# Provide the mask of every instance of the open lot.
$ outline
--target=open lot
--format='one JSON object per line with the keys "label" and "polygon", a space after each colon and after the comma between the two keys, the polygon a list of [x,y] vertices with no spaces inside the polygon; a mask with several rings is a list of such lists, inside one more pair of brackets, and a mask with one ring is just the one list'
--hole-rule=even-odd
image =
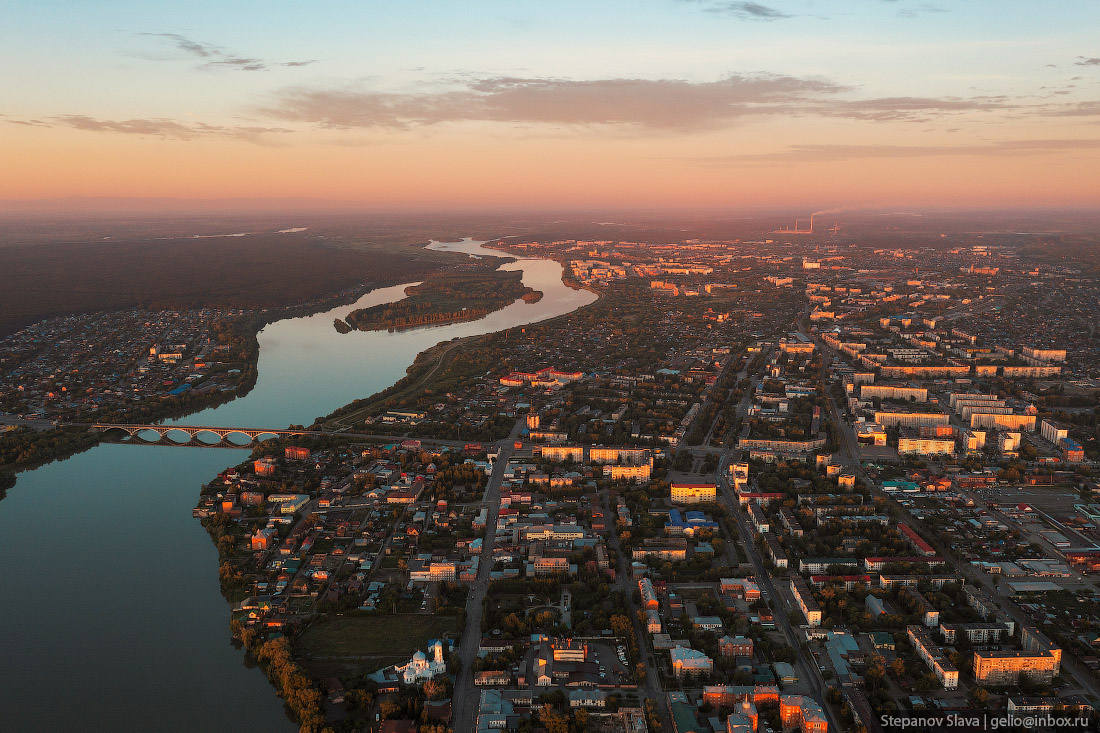
{"label": "open lot", "polygon": [[316,676],[347,675],[359,674],[406,662],[417,649],[423,649],[430,639],[456,635],[459,630],[456,617],[415,614],[375,614],[337,617],[316,622],[304,631],[295,641],[295,648],[301,655],[310,672]]}

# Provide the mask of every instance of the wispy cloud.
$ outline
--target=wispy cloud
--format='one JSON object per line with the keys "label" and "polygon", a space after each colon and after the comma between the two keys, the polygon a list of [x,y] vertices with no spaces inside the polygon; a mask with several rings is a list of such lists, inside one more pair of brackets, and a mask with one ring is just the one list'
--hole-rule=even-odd
{"label": "wispy cloud", "polygon": [[705,8],[705,12],[720,14],[727,14],[750,20],[770,21],[790,18],[794,16],[771,7],[755,2],[717,2]]}
{"label": "wispy cloud", "polygon": [[832,100],[807,110],[825,116],[874,121],[926,120],[943,115],[975,111],[989,111],[1016,108],[1018,104],[1005,96],[970,98],[950,97],[894,97],[857,100]]}
{"label": "wispy cloud", "polygon": [[830,81],[769,74],[734,75],[712,82],[631,79],[579,80],[502,77],[475,78],[461,82],[457,88],[431,93],[387,93],[357,89],[292,88],[284,91],[262,112],[281,120],[311,123],[332,128],[407,128],[463,121],[489,121],[507,123],[541,123],[565,125],[624,125],[656,129],[681,130],[706,129],[780,105],[805,104],[849,89]]}
{"label": "wispy cloud", "polygon": [[192,39],[177,33],[158,33],[146,32],[139,35],[163,39],[182,51],[203,61],[199,68],[225,68],[246,71],[266,71],[272,66],[299,67],[311,64],[316,60],[306,60],[283,62],[267,62],[261,59],[237,55],[228,52],[220,46]]}
{"label": "wispy cloud", "polygon": [[1044,106],[1037,113],[1045,116],[1062,117],[1075,117],[1100,116],[1100,101],[1083,101],[1079,102],[1073,102]]}
{"label": "wispy cloud", "polygon": [[313,124],[328,128],[384,128],[403,129],[466,121],[591,126],[615,126],[648,130],[691,131],[714,129],[750,117],[774,114],[832,117],[868,121],[924,121],[960,113],[1016,109],[1022,104],[1007,97],[907,97],[850,99],[853,88],[828,80],[761,73],[732,75],[716,81],[620,79],[586,80],[490,77],[455,80],[456,86],[437,92],[393,93],[354,88],[290,88],[278,93],[273,102],[258,111],[279,120]]}
{"label": "wispy cloud", "polygon": [[35,121],[30,122],[50,126],[54,125],[96,132],[105,132],[183,140],[191,140],[207,137],[229,137],[255,142],[265,142],[265,136],[275,134],[285,134],[293,131],[285,128],[256,126],[233,126],[213,125],[199,122],[189,123],[163,118],[116,120],[98,119],[83,115],[61,115],[50,119],[50,123]]}
{"label": "wispy cloud", "polygon": [[50,127],[50,124],[41,120],[35,119],[29,119],[29,120],[10,118],[5,115],[0,115],[0,118],[5,118],[2,121],[9,124],[14,124],[23,126],[42,127]]}
{"label": "wispy cloud", "polygon": [[898,16],[906,18],[915,18],[923,15],[945,13],[949,10],[943,7],[925,3],[917,6],[899,9]]}
{"label": "wispy cloud", "polygon": [[1075,65],[1082,66],[1100,66],[1100,57],[1087,57],[1079,56],[1077,62],[1076,60]]}
{"label": "wispy cloud", "polygon": [[1069,152],[1100,149],[1100,138],[1085,138],[1081,139],[1028,139],[957,145],[866,145],[816,144],[794,145],[784,150],[766,153],[747,153],[691,160],[701,166],[713,166],[846,161],[856,159],[888,159],[967,156],[1000,157],[1034,155],[1055,152]]}

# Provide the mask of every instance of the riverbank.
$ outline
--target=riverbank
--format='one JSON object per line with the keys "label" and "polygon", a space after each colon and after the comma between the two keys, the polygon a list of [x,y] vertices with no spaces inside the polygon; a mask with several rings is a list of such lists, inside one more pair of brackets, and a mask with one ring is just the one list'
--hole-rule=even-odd
{"label": "riverbank", "polygon": [[[378,684],[365,679],[366,672],[405,660],[428,643],[427,630],[401,637],[401,644],[383,644],[374,629],[385,628],[389,615],[410,620],[454,614],[460,623],[446,628],[460,628],[466,586],[457,584],[422,604],[400,592],[407,584],[406,559],[394,533],[405,516],[405,505],[389,503],[376,492],[395,489],[394,478],[380,479],[371,466],[400,461],[414,499],[427,496],[459,501],[473,474],[482,486],[487,477],[464,462],[465,454],[455,448],[425,452],[398,446],[369,448],[369,442],[340,434],[359,424],[394,430],[393,423],[373,422],[387,407],[445,390],[462,399],[467,380],[482,380],[503,367],[496,344],[528,329],[536,304],[561,308],[554,300],[568,293],[557,262],[528,260],[515,263],[515,267],[539,273],[543,298],[521,299],[493,315],[500,319],[512,312],[501,331],[456,337],[419,349],[402,377],[365,399],[352,401],[315,420],[313,427],[333,431],[331,437],[288,438],[259,445],[251,458],[206,487],[196,511],[221,557],[219,576],[223,596],[238,609],[246,594],[275,591],[270,608],[258,614],[265,622],[257,625],[254,607],[247,619],[235,610],[232,623],[233,634],[261,664],[303,729],[315,729],[320,710],[333,711],[332,676],[339,677],[340,698],[355,702],[334,709],[356,721],[368,721],[377,704]],[[303,629],[317,629],[320,618],[339,628],[354,621],[357,639],[299,640]],[[301,503],[288,524],[266,496],[272,490],[299,494]],[[516,419],[492,416],[486,433],[463,433],[464,438],[487,440],[512,431]],[[545,328],[600,300],[597,292],[593,299],[537,321]],[[444,326],[405,333],[430,339],[449,332]],[[474,501],[461,509],[472,523],[478,504]],[[554,286],[546,284],[547,267],[553,268]],[[432,634],[439,635],[438,624],[428,624]],[[304,673],[313,677],[312,685],[305,685]],[[396,426],[395,433],[407,432],[407,426]],[[275,557],[274,564],[255,557]]]}
{"label": "riverbank", "polygon": [[[373,432],[372,427],[363,421],[392,409],[414,407],[417,398],[440,390],[427,387],[429,382],[436,379],[442,384],[453,384],[465,377],[480,374],[500,363],[498,351],[490,347],[499,339],[499,334],[486,334],[439,343],[419,353],[402,378],[388,388],[366,398],[351,403],[317,419],[310,428],[316,430],[346,431],[354,426],[365,432]],[[572,289],[589,291],[596,296],[596,300],[573,311],[539,322],[537,326],[551,328],[558,322],[599,303],[604,294],[595,288],[584,286]],[[460,435],[449,433],[434,436],[448,439],[493,440],[506,435],[510,425],[504,424],[499,433]],[[421,429],[405,430],[410,437],[430,434],[433,426],[429,425]],[[393,433],[394,427],[383,424],[375,427],[379,434]],[[454,363],[460,355],[463,361],[459,366]]]}
{"label": "riverbank", "polygon": [[[279,731],[288,729],[282,704],[265,675],[231,644],[225,628],[235,618],[219,588],[220,548],[193,517],[197,489],[242,459],[242,451],[102,443],[80,455],[20,474],[0,513],[0,572],[9,590],[0,601],[0,613],[18,633],[7,639],[8,674],[0,673],[8,696],[4,720],[17,729],[82,729],[91,710],[103,727],[121,731],[141,731],[155,718],[159,727],[187,730]],[[263,428],[302,423],[395,385],[424,351],[481,338],[514,340],[525,328],[588,304],[596,296],[565,288],[559,265],[548,260],[529,260],[504,266],[524,270],[526,283],[546,294],[536,305],[517,301],[479,321],[399,332],[361,332],[343,337],[332,328],[333,319],[351,309],[400,300],[409,281],[371,291],[352,306],[271,322],[255,335],[260,349],[256,382],[247,395],[185,417],[188,424]],[[355,507],[327,507],[331,535],[314,540],[311,553],[342,564],[329,574],[342,584],[339,599],[320,598],[322,615],[340,613],[341,603],[368,602],[371,584],[350,595],[340,569],[352,555],[373,559],[394,588],[378,597],[398,614],[382,621],[381,628],[414,615],[432,618],[434,599],[421,612],[422,598],[402,598],[407,580],[395,554],[378,556],[396,505],[382,501],[373,527],[340,536],[341,513]],[[316,502],[377,460],[358,445],[374,441],[338,434],[315,438],[317,460],[292,462],[285,490],[317,495]],[[477,509],[476,472],[458,460],[448,467],[436,460],[439,493],[455,506],[467,506],[474,511],[452,530],[464,540]],[[219,509],[231,493],[245,523],[233,521],[236,549],[249,556],[255,531],[241,496],[252,488],[234,491],[220,480],[206,497]],[[343,659],[316,659],[306,670],[311,679],[324,680],[335,667],[370,666],[350,656]],[[52,705],[48,698],[58,679],[81,678],[65,706]],[[414,651],[395,644],[385,649],[360,648],[357,653],[395,658]],[[443,250],[490,257],[475,241],[439,246]],[[275,577],[247,587],[248,597],[274,597]],[[284,460],[279,443],[263,443],[255,455]],[[407,464],[412,477],[428,475],[428,463]],[[447,357],[427,385],[449,377]],[[297,612],[300,593],[287,590],[288,612]],[[282,633],[277,623],[264,620],[265,635]],[[299,468],[311,472],[298,492]],[[243,565],[243,577],[267,567]],[[366,464],[339,468],[342,459]],[[264,512],[266,520],[293,516]],[[283,492],[281,478],[267,491]],[[286,560],[276,546],[272,559]],[[446,601],[458,613],[464,604]],[[291,555],[303,554],[300,542]]]}
{"label": "riverbank", "polygon": [[[564,259],[551,259],[560,265],[562,269],[561,281],[567,287],[573,290],[581,291],[582,290],[591,292],[599,296],[601,292],[593,287],[580,282],[571,276],[568,261]],[[521,257],[526,256],[521,252],[513,252],[507,249],[507,243],[500,239],[484,243],[484,247],[494,249],[515,257]]]}
{"label": "riverbank", "polygon": [[189,389],[179,394],[150,396],[125,411],[97,411],[59,418],[61,426],[50,430],[18,429],[0,434],[0,500],[16,480],[15,474],[33,470],[56,461],[63,460],[93,448],[101,442],[102,435],[90,433],[84,428],[64,424],[98,422],[151,424],[166,420],[177,420],[204,410],[215,408],[248,395],[256,385],[259,354],[258,334],[269,324],[282,320],[312,315],[327,309],[354,304],[366,294],[391,284],[368,282],[311,301],[279,308],[248,311],[218,330],[230,354],[239,355],[229,364],[240,371],[229,382],[230,388],[207,391]]}

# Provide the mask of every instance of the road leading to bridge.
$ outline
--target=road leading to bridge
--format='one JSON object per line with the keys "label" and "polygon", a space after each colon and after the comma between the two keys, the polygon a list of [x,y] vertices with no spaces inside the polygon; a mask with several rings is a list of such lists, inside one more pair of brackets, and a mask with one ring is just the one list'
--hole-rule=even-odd
{"label": "road leading to bridge", "polygon": [[466,607],[466,621],[458,652],[461,667],[458,673],[452,699],[454,731],[474,731],[480,697],[473,683],[473,663],[480,645],[483,610],[483,601],[486,596],[489,583],[489,574],[493,564],[493,556],[500,505],[500,489],[508,461],[512,453],[513,443],[525,425],[525,419],[517,421],[498,456],[482,499],[482,506],[487,508],[486,525],[477,579],[471,586]]}

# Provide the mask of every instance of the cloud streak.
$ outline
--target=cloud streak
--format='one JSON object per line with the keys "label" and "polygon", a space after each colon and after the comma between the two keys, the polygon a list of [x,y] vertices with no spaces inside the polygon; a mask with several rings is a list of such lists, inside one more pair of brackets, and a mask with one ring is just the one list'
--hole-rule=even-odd
{"label": "cloud streak", "polygon": [[316,60],[307,60],[270,63],[258,58],[246,57],[230,53],[216,45],[195,40],[177,33],[156,33],[146,32],[139,35],[163,39],[182,51],[203,61],[199,68],[215,69],[219,68],[246,71],[265,71],[270,69],[272,65],[284,67],[300,67],[312,64]]}
{"label": "cloud streak", "polygon": [[1000,157],[1033,155],[1090,150],[1100,150],[1100,138],[1079,138],[1075,139],[1025,139],[961,145],[870,145],[808,144],[791,146],[785,150],[766,153],[748,153],[693,160],[697,164],[705,167],[732,165],[768,165],[778,163],[819,163],[840,162],[858,159],[894,159],[963,156]]}
{"label": "cloud streak", "polygon": [[727,126],[745,118],[776,114],[831,117],[867,121],[923,121],[948,115],[1016,109],[1022,105],[1007,97],[906,97],[850,99],[853,88],[829,80],[760,73],[732,75],[713,82],[630,79],[577,80],[504,77],[470,78],[447,90],[435,92],[391,93],[358,88],[290,88],[277,93],[274,102],[261,108],[259,113],[284,121],[310,124],[333,129],[408,129],[448,123],[478,121],[502,123],[586,126],[614,126],[661,131],[702,131]]}
{"label": "cloud streak", "polygon": [[723,2],[706,8],[706,12],[718,14],[729,14],[743,19],[763,21],[771,21],[790,18],[794,16],[755,2]]}
{"label": "cloud streak", "polygon": [[55,125],[93,132],[104,132],[182,140],[193,140],[201,138],[216,137],[236,138],[253,142],[263,142],[268,135],[289,133],[293,131],[285,128],[254,126],[226,126],[201,123],[186,123],[164,118],[113,120],[98,119],[83,115],[62,115],[50,119]]}

